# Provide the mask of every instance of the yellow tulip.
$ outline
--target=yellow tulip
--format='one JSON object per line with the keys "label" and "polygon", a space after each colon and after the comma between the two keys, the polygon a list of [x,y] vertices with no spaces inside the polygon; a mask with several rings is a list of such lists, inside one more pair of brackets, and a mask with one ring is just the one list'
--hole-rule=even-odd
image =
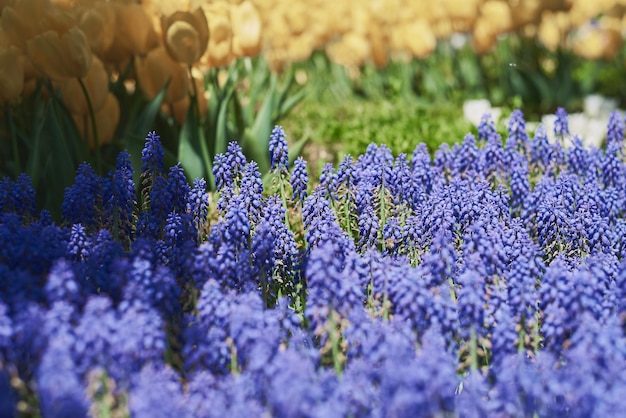
{"label": "yellow tulip", "polygon": [[[163,110],[167,113],[173,116],[175,121],[181,126],[183,125],[186,119],[191,101],[190,96],[188,95],[182,99],[168,106],[164,105]],[[193,80],[196,85],[198,107],[201,119],[205,118],[208,112],[208,100],[204,88],[204,83],[202,78],[202,74],[193,77]]]}
{"label": "yellow tulip", "polygon": [[23,0],[17,3],[12,7],[5,7],[2,11],[2,17],[1,22],[3,30],[12,43],[17,46],[25,53],[27,52],[27,42],[43,32],[51,30],[63,34],[69,30],[74,24],[73,18],[67,13],[59,9],[52,7],[48,1],[44,0]]}
{"label": "yellow tulip", "polygon": [[165,47],[170,55],[175,61],[189,65],[195,63],[205,53],[209,40],[209,30],[206,16],[201,8],[197,8],[193,13],[179,11],[167,17],[163,16],[161,20],[161,24]]}
{"label": "yellow tulip", "polygon": [[[87,74],[82,79],[88,93],[94,112],[98,112],[104,104],[109,92],[108,87],[109,79],[103,64],[97,57],[94,57],[91,67]],[[77,78],[71,78],[58,83],[61,95],[61,99],[70,112],[78,116],[82,116],[88,114],[89,110],[86,98]]]}
{"label": "yellow tulip", "polygon": [[141,4],[130,4],[112,3],[115,13],[115,36],[112,44],[106,52],[102,55],[103,61],[107,62],[116,63],[127,61],[131,56],[139,54],[145,54],[159,44],[158,36],[155,31],[151,19]]}
{"label": "yellow tulip", "polygon": [[[99,111],[95,113],[95,118],[98,140],[100,146],[112,142],[120,119],[120,106],[118,100],[112,93],[108,93],[104,104]],[[88,144],[92,150],[95,145],[93,137],[93,132],[90,114],[82,116],[73,115],[74,121],[84,139]]]}
{"label": "yellow tulip", "polygon": [[260,52],[261,46],[261,38],[262,26],[261,17],[258,10],[251,1],[244,1],[239,5],[234,7],[231,11],[231,16],[233,31],[233,37],[232,42],[233,46],[233,50],[236,56],[255,56]]}
{"label": "yellow tulip", "polygon": [[16,99],[22,94],[24,86],[24,61],[21,53],[17,47],[11,45],[3,47],[0,51],[0,101],[4,102],[8,101],[12,101]]}
{"label": "yellow tulip", "polygon": [[209,14],[207,17],[209,29],[211,35],[206,53],[202,57],[203,64],[210,68],[220,67],[229,64],[234,57],[232,53],[232,28],[229,17],[223,14]]}
{"label": "yellow tulip", "polygon": [[361,35],[353,32],[350,32],[343,36],[341,40],[328,46],[327,51],[329,58],[334,62],[347,67],[356,67],[360,66],[369,58],[371,50],[369,42]]}
{"label": "yellow tulip", "polygon": [[55,80],[60,80],[75,77],[84,77],[91,66],[92,60],[92,54],[86,36],[80,29],[73,27],[66,33],[62,35],[52,30],[42,33],[26,43],[28,54],[34,64],[45,76]]}
{"label": "yellow tulip", "polygon": [[78,22],[78,26],[86,35],[92,50],[95,54],[100,56],[111,47],[114,41],[116,32],[116,13],[114,7],[109,3],[99,3],[84,11],[80,17]]}
{"label": "yellow tulip", "polygon": [[170,81],[164,100],[165,103],[174,103],[182,99],[188,94],[190,83],[188,69],[171,58],[163,46],[161,46],[149,52],[145,58],[141,58],[137,60],[136,71],[138,82],[141,89],[149,100],[155,97],[162,89],[168,80]]}
{"label": "yellow tulip", "polygon": [[405,25],[401,28],[404,40],[405,40],[407,50],[415,57],[421,59],[425,58],[431,54],[436,48],[437,40],[429,24],[424,19],[416,19],[416,20]]}

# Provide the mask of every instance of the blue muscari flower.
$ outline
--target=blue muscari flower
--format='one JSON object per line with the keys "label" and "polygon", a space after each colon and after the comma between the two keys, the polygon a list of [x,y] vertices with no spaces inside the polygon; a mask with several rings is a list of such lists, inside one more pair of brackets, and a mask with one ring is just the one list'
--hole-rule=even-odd
{"label": "blue muscari flower", "polygon": [[265,201],[263,194],[263,182],[256,162],[252,161],[247,164],[243,170],[243,178],[241,183],[240,194],[246,202],[246,204],[251,223],[255,224],[258,220],[261,214]]}
{"label": "blue muscari flower", "polygon": [[414,150],[412,155],[411,164],[412,179],[420,185],[426,194],[430,193],[432,188],[432,179],[431,158],[425,143],[419,143]]}
{"label": "blue muscari flower", "polygon": [[536,222],[538,242],[542,249],[548,254],[554,254],[558,245],[564,245],[569,227],[570,222],[567,210],[560,201],[552,197],[548,197],[539,203]]}
{"label": "blue muscari flower", "polygon": [[543,171],[547,170],[550,165],[553,158],[552,151],[552,147],[549,142],[547,134],[543,125],[539,125],[536,130],[533,138],[530,142],[530,160],[532,164],[539,167]]}
{"label": "blue muscari flower", "polygon": [[391,172],[390,191],[393,197],[395,204],[399,204],[401,200],[407,201],[411,193],[410,187],[411,183],[411,174],[406,154],[399,154],[395,161],[393,168]]}
{"label": "blue muscari flower", "polygon": [[397,255],[403,243],[403,239],[402,230],[401,226],[397,218],[391,216],[386,222],[383,228],[384,250],[383,248],[385,254],[393,255]]}
{"label": "blue muscari flower", "polygon": [[615,110],[610,114],[609,118],[607,130],[607,149],[610,144],[614,143],[617,145],[616,147],[621,155],[623,145],[624,141],[624,121],[619,111]]}
{"label": "blue muscari flower", "polygon": [[65,189],[64,199],[62,205],[62,212],[63,220],[70,224],[80,223],[89,230],[100,225],[99,215],[101,215],[102,193],[103,180],[96,174],[91,166],[86,163],[82,163],[78,168],[74,185]]}
{"label": "blue muscari flower", "polygon": [[607,144],[607,148],[601,160],[601,174],[602,182],[605,188],[607,187],[621,185],[624,181],[624,176],[625,172],[624,168],[624,164],[621,159],[621,144],[616,141]]}
{"label": "blue muscari flower", "polygon": [[478,149],[475,138],[472,134],[468,133],[464,138],[462,143],[460,146],[456,144],[453,148],[454,159],[452,163],[453,175],[459,175],[463,173],[467,173],[470,171],[475,171],[477,167],[479,150]]}
{"label": "blue muscari flower", "polygon": [[342,315],[347,315],[350,310],[361,304],[362,295],[356,275],[344,270],[343,261],[347,255],[338,243],[331,241],[325,241],[313,249],[307,261],[306,274],[308,289],[308,296],[305,314],[310,319],[313,330],[326,321],[331,311],[335,311]]}
{"label": "blue muscari flower", "polygon": [[354,165],[353,159],[351,155],[346,155],[339,165],[338,168],[335,179],[334,178],[336,188],[343,186],[348,190],[351,189],[355,180]]}
{"label": "blue muscari flower", "polygon": [[369,205],[359,213],[358,218],[359,235],[358,248],[362,251],[376,246],[378,240],[379,224],[379,220],[372,205]]}
{"label": "blue muscari flower", "polygon": [[111,178],[110,195],[105,197],[104,203],[107,216],[111,217],[112,227],[117,227],[120,238],[126,242],[130,241],[133,228],[133,214],[136,203],[136,196],[135,185],[133,179],[133,170],[128,152],[124,151],[118,155],[115,171],[110,174]]}
{"label": "blue muscari flower", "polygon": [[186,212],[192,216],[192,222],[198,233],[202,231],[206,223],[210,202],[210,197],[207,191],[207,186],[206,181],[202,178],[196,178],[193,183],[193,186],[187,195],[186,204]]}
{"label": "blue muscari flower", "polygon": [[288,162],[288,145],[286,140],[286,136],[281,126],[275,126],[270,134],[269,147],[271,169],[274,170],[276,169],[281,170],[287,170]]}
{"label": "blue muscari flower", "polygon": [[170,212],[175,211],[182,215],[186,210],[187,199],[191,189],[190,188],[184,173],[181,163],[178,163],[170,168],[167,183],[168,195],[171,200],[171,207]]}
{"label": "blue muscari flower", "polygon": [[87,416],[88,407],[85,392],[85,388],[76,372],[76,368],[71,351],[72,338],[67,335],[57,335],[52,337],[38,367],[37,374],[37,391],[42,417],[74,417],[78,418]]}
{"label": "blue muscari flower", "polygon": [[150,208],[147,214],[147,228],[141,235],[154,239],[158,239],[162,237],[163,233],[163,229],[168,215],[172,212],[174,205],[178,203],[173,200],[174,196],[170,195],[170,188],[167,180],[160,176],[155,178],[149,193],[150,199]]}
{"label": "blue muscari flower", "polygon": [[433,164],[433,172],[440,176],[449,174],[452,168],[453,159],[453,155],[447,143],[443,143],[435,152]]}
{"label": "blue muscari flower", "polygon": [[486,139],[485,147],[480,152],[480,165],[486,177],[492,174],[497,174],[502,173],[505,169],[505,157],[502,145],[502,140],[499,134],[495,133],[490,135]]}
{"label": "blue muscari flower", "polygon": [[616,220],[610,232],[610,235],[613,253],[618,257],[622,259],[626,258],[626,220],[622,218]]}
{"label": "blue muscari flower", "polygon": [[149,364],[143,367],[135,380],[128,396],[130,414],[134,417],[141,418],[162,418],[171,417],[190,418],[193,416],[183,395],[183,389],[180,382],[180,378],[174,370],[167,366]]}
{"label": "blue muscari flower", "polygon": [[465,271],[458,276],[457,281],[460,286],[458,293],[458,305],[460,325],[461,326],[460,333],[463,339],[469,339],[472,330],[480,337],[484,336],[485,332],[484,324],[485,320],[486,287],[485,278],[478,272],[470,269]]}
{"label": "blue muscari flower", "polygon": [[511,191],[511,199],[510,204],[511,208],[521,214],[524,205],[524,201],[530,192],[529,172],[528,165],[526,158],[518,154],[514,154],[508,172],[509,184]]}
{"label": "blue muscari flower", "polygon": [[219,283],[211,278],[203,286],[197,305],[198,316],[187,314],[184,330],[184,346],[182,351],[186,373],[204,369],[214,374],[227,374],[230,356],[230,349],[227,342],[228,332],[228,324],[231,302],[234,297],[234,292],[225,293]]}
{"label": "blue muscari flower", "polygon": [[568,115],[566,110],[562,107],[558,107],[555,114],[556,118],[554,125],[554,132],[555,136],[560,137],[564,137],[569,135]]}
{"label": "blue muscari flower", "polygon": [[481,118],[480,122],[477,128],[478,132],[478,139],[488,142],[490,138],[498,136],[496,130],[495,123],[492,118],[492,114],[484,114]]}
{"label": "blue muscari flower", "polygon": [[47,279],[45,286],[48,302],[51,306],[55,302],[62,301],[70,303],[76,307],[80,307],[83,300],[81,293],[81,287],[77,281],[72,267],[72,263],[63,259],[58,259],[52,267]]}
{"label": "blue muscari flower", "polygon": [[123,249],[119,242],[115,241],[108,230],[102,230],[91,238],[92,246],[90,250],[89,257],[85,260],[81,270],[82,275],[80,278],[86,283],[90,293],[95,293],[100,292],[109,295],[115,302],[119,301],[124,283],[122,279],[123,276],[116,265],[115,260],[123,255]]}
{"label": "blue muscari flower", "polygon": [[518,333],[516,329],[518,322],[513,315],[510,305],[503,303],[495,310],[493,321],[494,320],[495,324],[491,330],[491,354],[490,361],[493,367],[498,367],[507,356],[514,355],[517,351]]}
{"label": "blue muscari flower", "polygon": [[80,224],[72,224],[69,240],[67,246],[67,254],[73,259],[77,261],[82,261],[88,258],[91,248],[91,242],[85,231],[84,227]]}
{"label": "blue muscari flower", "polygon": [[217,191],[220,191],[225,188],[229,188],[233,186],[234,182],[233,178],[231,174],[231,170],[227,156],[223,154],[218,154],[214,156],[213,167],[213,174],[215,181]]}
{"label": "blue muscari flower", "polygon": [[446,283],[449,277],[455,277],[457,273],[457,265],[458,255],[453,244],[451,234],[444,231],[438,231],[434,236],[428,252],[423,255],[421,265],[431,286],[437,286]]}
{"label": "blue muscari flower", "polygon": [[525,155],[528,142],[528,135],[526,131],[526,124],[522,110],[517,109],[512,112],[509,120],[508,129],[508,137],[506,141],[506,149],[508,152],[517,151]]}
{"label": "blue muscari flower", "polygon": [[147,134],[144,147],[142,151],[142,165],[141,169],[142,173],[142,179],[154,179],[154,178],[165,174],[164,157],[164,151],[160,140],[160,136],[156,134],[156,132],[152,131]]}
{"label": "blue muscari flower", "polygon": [[294,168],[291,177],[291,184],[293,191],[293,195],[292,199],[294,202],[298,202],[302,205],[307,195],[308,182],[309,180],[307,169],[307,163],[305,159],[300,156],[295,160],[294,164]]}
{"label": "blue muscari flower", "polygon": [[331,209],[329,201],[324,197],[322,189],[317,188],[305,201],[302,212],[305,232],[305,237],[310,247],[313,247],[327,231],[328,224],[337,224],[337,218],[333,210]]}
{"label": "blue muscari flower", "polygon": [[269,222],[265,220],[261,220],[255,229],[254,235],[252,239],[251,247],[253,260],[252,260],[255,271],[259,278],[259,280],[272,278],[272,274],[275,264],[275,257],[274,238],[271,231],[271,226]]}
{"label": "blue muscari flower", "polygon": [[330,199],[334,199],[336,196],[336,190],[337,186],[336,177],[334,170],[334,167],[332,163],[326,163],[323,167],[320,176],[320,180],[319,187],[327,193]]}
{"label": "blue muscari flower", "polygon": [[138,240],[133,249],[134,255],[132,259],[120,264],[127,276],[123,297],[127,302],[140,301],[162,313],[164,319],[174,318],[181,310],[179,299],[181,294],[180,287],[169,266],[160,265],[152,252],[151,241]]}
{"label": "blue muscari flower", "polygon": [[588,171],[589,167],[589,155],[588,151],[584,148],[582,138],[578,135],[574,135],[572,147],[571,147],[566,151],[566,155],[567,167],[570,172],[577,174],[580,176],[585,176]]}
{"label": "blue muscari flower", "polygon": [[35,216],[36,209],[35,192],[30,177],[23,173],[18,176],[16,181],[14,182],[6,178],[0,181],[0,213],[6,213],[11,212],[20,214],[24,219]]}
{"label": "blue muscari flower", "polygon": [[292,270],[298,255],[297,247],[293,232],[287,227],[286,220],[286,210],[282,201],[278,196],[274,195],[268,199],[263,215],[263,219],[267,222],[270,227],[270,232],[273,238],[274,257],[280,264],[283,275]]}
{"label": "blue muscari flower", "polygon": [[237,195],[233,196],[229,204],[225,219],[226,219],[226,226],[224,239],[229,243],[231,243],[237,249],[248,247],[248,241],[250,234],[250,223],[246,203],[242,196]]}
{"label": "blue muscari flower", "polygon": [[227,168],[230,172],[231,179],[235,179],[239,177],[247,163],[246,159],[244,155],[241,147],[237,141],[231,141],[228,145],[227,151],[225,155],[226,160],[225,163]]}
{"label": "blue muscari flower", "polygon": [[[8,359],[9,349],[13,348],[12,347],[13,327],[13,322],[8,310],[8,306],[0,299],[0,363],[5,363]],[[0,412],[4,409],[1,401],[0,400]]]}

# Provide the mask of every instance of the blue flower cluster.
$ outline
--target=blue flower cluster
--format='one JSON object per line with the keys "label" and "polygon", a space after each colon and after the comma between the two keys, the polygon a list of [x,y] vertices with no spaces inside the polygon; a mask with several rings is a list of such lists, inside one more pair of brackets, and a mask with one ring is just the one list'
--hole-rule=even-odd
{"label": "blue flower cluster", "polygon": [[624,120],[615,112],[610,118],[605,149],[585,148],[581,138],[570,134],[565,109],[558,109],[554,144],[541,126],[529,136],[522,112],[514,111],[504,140],[488,115],[483,117],[476,136],[469,134],[454,147],[442,146],[432,158],[421,143],[410,157],[392,154],[388,147],[371,145],[364,154],[324,168],[319,184],[310,185],[305,159],[294,160],[290,176],[286,137],[280,126],[273,129],[270,144],[272,167],[264,180],[255,161],[247,161],[236,142],[214,159],[215,193],[208,193],[204,179],[189,182],[180,164],[166,169],[159,136],[150,132],[142,153],[141,184],[135,186],[128,153],[121,153],[114,171],[100,178],[87,163],[78,168],[75,184],[66,190],[61,223],[55,224],[46,210],[37,214],[34,189],[26,175],[0,184],[0,416],[82,417],[87,415],[204,417],[243,416],[310,417],[416,417],[619,416],[626,408],[626,169],[624,158]]}

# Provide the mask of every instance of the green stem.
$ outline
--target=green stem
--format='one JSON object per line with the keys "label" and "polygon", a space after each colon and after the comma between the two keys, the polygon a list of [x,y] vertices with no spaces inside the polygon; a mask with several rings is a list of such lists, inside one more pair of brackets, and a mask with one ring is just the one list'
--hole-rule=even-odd
{"label": "green stem", "polygon": [[334,319],[334,312],[331,311],[330,320],[330,330],[329,335],[331,339],[332,350],[333,364],[336,373],[339,377],[342,373],[342,367],[341,362],[339,358],[339,339],[336,334],[337,330],[336,329],[336,325]]}
{"label": "green stem", "polygon": [[[206,139],[203,135],[198,135],[200,142],[201,153],[210,189],[215,190],[215,183],[212,171],[212,167],[211,160],[207,144]],[[203,128],[203,122],[201,121],[198,103],[198,94],[197,87],[193,78],[192,71],[192,67],[191,64],[188,68],[190,78],[192,86],[192,91],[190,103],[195,118],[198,124],[197,128],[200,132]],[[215,83],[217,85],[216,80]]]}
{"label": "green stem", "polygon": [[10,133],[13,151],[13,160],[14,158],[18,176],[22,172],[21,165],[20,156],[15,129],[13,123],[11,108],[7,101],[5,104],[5,115]]}
{"label": "green stem", "polygon": [[97,173],[102,174],[101,160],[100,151],[100,147],[95,116],[95,112],[88,92],[83,80],[79,77],[77,79],[80,85],[88,105],[89,113],[91,120],[95,149],[95,161],[96,169]]}
{"label": "green stem", "polygon": [[471,367],[472,371],[476,371],[478,369],[478,365],[477,342],[477,337],[476,332],[474,326],[472,326],[470,340],[470,353]]}

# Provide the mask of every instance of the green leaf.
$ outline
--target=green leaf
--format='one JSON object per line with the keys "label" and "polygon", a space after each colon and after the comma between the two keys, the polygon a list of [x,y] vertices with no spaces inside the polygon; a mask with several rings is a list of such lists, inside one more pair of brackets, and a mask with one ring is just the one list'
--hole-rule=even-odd
{"label": "green leaf", "polygon": [[273,127],[272,125],[273,121],[272,117],[275,106],[276,84],[277,84],[276,75],[272,73],[271,77],[269,91],[268,91],[260,109],[256,116],[253,126],[245,131],[242,147],[245,153],[258,163],[259,169],[262,173],[268,171],[270,166],[268,146],[269,140],[269,136]]}
{"label": "green leaf", "polygon": [[187,175],[191,179],[204,177],[205,173],[205,168],[200,153],[200,141],[205,141],[204,132],[197,119],[197,114],[194,109],[190,104],[185,121],[180,133],[178,151],[178,161],[180,161]]}

